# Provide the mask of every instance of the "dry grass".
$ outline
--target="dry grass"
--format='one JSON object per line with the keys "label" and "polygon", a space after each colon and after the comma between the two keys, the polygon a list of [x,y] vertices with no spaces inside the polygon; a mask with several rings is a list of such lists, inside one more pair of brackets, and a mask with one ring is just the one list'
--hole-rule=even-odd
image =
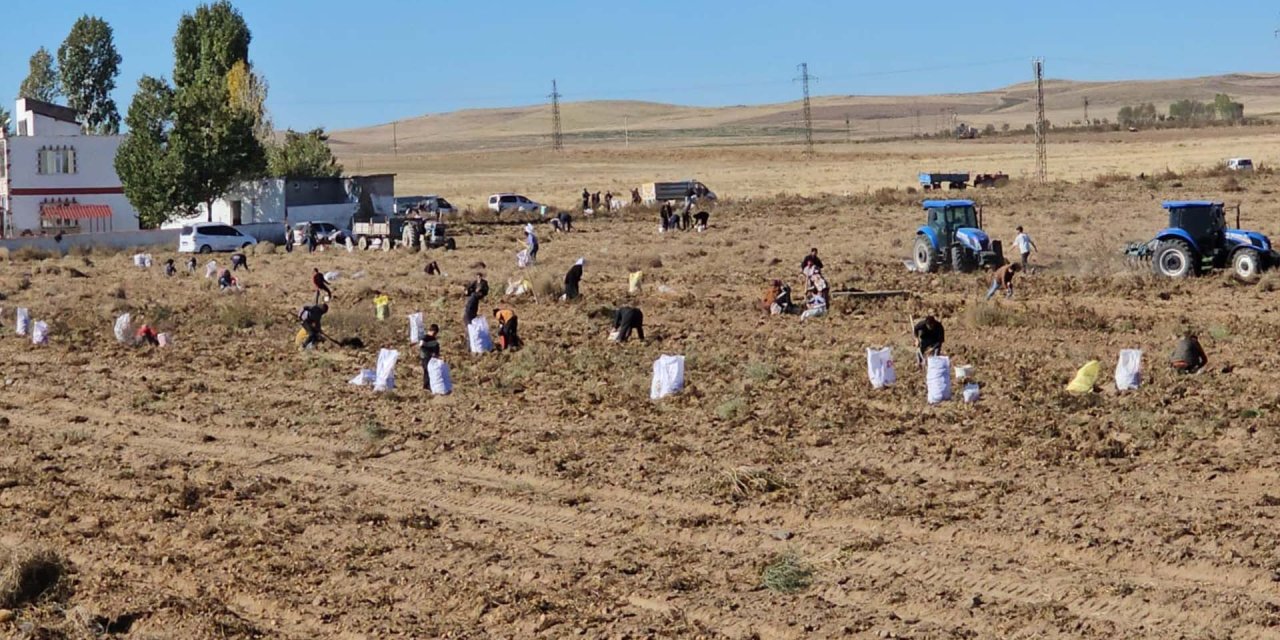
{"label": "dry grass", "polygon": [[803,591],[813,584],[814,568],[802,559],[795,552],[789,551],[777,556],[765,566],[761,573],[762,584],[767,588],[778,593],[789,594]]}
{"label": "dry grass", "polygon": [[745,499],[756,495],[774,492],[787,487],[785,481],[775,474],[765,468],[746,466],[741,466],[723,471],[721,484],[734,499]]}
{"label": "dry grass", "polygon": [[23,605],[36,603],[46,596],[61,597],[68,586],[64,579],[69,569],[65,559],[52,551],[0,547],[0,608],[12,609]]}

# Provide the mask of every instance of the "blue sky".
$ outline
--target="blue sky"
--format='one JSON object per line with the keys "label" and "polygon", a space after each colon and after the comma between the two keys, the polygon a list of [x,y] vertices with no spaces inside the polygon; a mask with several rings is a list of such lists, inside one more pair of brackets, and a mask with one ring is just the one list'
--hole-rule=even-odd
{"label": "blue sky", "polygon": [[[804,60],[818,79],[814,94],[922,94],[990,89],[1028,79],[1031,56],[1044,56],[1047,76],[1083,80],[1166,78],[1276,69],[1280,56],[1280,9],[1258,1],[1218,5],[1180,0],[1129,2],[1082,0],[1042,5],[1015,1],[873,3],[802,0],[775,3],[652,0],[648,2],[495,0],[468,2],[389,0],[257,0],[236,3],[254,33],[250,59],[271,84],[269,106],[278,127],[341,129],[463,108],[520,105],[543,101],[556,77],[565,100],[634,99],[701,105],[766,103],[797,99],[796,65]],[[115,97],[123,115],[139,75],[169,75],[172,63],[171,38],[180,15],[197,5],[167,0],[9,2],[0,19],[6,27],[0,42],[0,96],[10,101],[26,73],[28,56],[43,44],[54,52],[77,17],[85,12],[111,22],[124,61]]]}

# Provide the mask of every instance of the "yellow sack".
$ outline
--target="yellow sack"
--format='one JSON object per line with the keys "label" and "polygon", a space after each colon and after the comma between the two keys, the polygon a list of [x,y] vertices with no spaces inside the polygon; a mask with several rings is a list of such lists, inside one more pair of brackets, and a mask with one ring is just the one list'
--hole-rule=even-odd
{"label": "yellow sack", "polygon": [[1100,372],[1100,362],[1095,360],[1088,362],[1078,370],[1074,378],[1066,388],[1068,392],[1076,394],[1092,393],[1096,381]]}
{"label": "yellow sack", "polygon": [[629,276],[629,294],[637,294],[640,290],[643,273],[642,271],[631,272]]}
{"label": "yellow sack", "polygon": [[389,316],[389,305],[390,301],[388,296],[384,294],[374,297],[376,319],[381,320],[386,320]]}
{"label": "yellow sack", "polygon": [[295,346],[301,346],[305,341],[307,337],[308,333],[305,328],[300,328],[295,335]]}

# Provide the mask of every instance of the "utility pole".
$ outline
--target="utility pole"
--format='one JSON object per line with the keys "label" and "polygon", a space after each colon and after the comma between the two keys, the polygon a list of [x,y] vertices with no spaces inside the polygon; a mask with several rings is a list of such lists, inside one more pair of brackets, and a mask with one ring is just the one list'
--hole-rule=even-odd
{"label": "utility pole", "polygon": [[805,142],[806,148],[805,153],[811,156],[814,152],[812,130],[812,118],[810,96],[810,80],[816,81],[816,77],[811,77],[808,71],[807,63],[801,63],[798,67],[802,75],[796,79],[802,82],[803,92],[803,114],[805,130]]}
{"label": "utility pole", "polygon": [[397,132],[398,121],[393,121],[393,155],[398,155],[398,130]]}
{"label": "utility pole", "polygon": [[1036,180],[1042,183],[1047,182],[1047,172],[1046,127],[1043,81],[1043,59],[1038,57],[1032,60],[1037,94],[1037,118],[1035,126],[1036,161]]}
{"label": "utility pole", "polygon": [[624,148],[629,148],[629,116],[624,115]]}
{"label": "utility pole", "polygon": [[1083,99],[1083,110],[1084,124],[1088,127],[1090,123],[1088,112],[1089,102],[1087,95]]}
{"label": "utility pole", "polygon": [[562,97],[558,90],[556,80],[553,78],[553,92],[548,96],[552,101],[552,117],[553,121],[552,140],[553,150],[558,151],[563,149],[561,118],[559,99]]}
{"label": "utility pole", "polygon": [[915,109],[915,123],[914,127],[913,136],[919,136],[920,132],[920,117],[921,113],[919,109]]}
{"label": "utility pole", "polygon": [[851,134],[850,117],[846,112],[845,116],[846,136],[846,143],[851,143]]}

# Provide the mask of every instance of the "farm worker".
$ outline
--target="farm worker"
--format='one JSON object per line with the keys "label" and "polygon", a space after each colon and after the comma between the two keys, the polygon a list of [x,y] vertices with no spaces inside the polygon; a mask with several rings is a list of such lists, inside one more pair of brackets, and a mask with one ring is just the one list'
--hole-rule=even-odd
{"label": "farm worker", "polygon": [[424,268],[424,272],[428,275],[441,275],[441,272],[436,261],[430,261]]}
{"label": "farm worker", "polygon": [[693,226],[692,215],[690,208],[686,207],[681,217],[681,230],[687,231],[692,229]]}
{"label": "farm worker", "polygon": [[591,198],[593,211],[598,210],[601,203],[601,193],[597,191],[593,194]]}
{"label": "farm worker", "polygon": [[806,293],[812,295],[817,295],[823,298],[824,306],[829,306],[830,302],[830,293],[829,286],[825,278],[822,274],[820,268],[812,267],[805,273],[808,277],[808,285],[806,289]]}
{"label": "farm worker", "polygon": [[612,192],[606,192],[603,200],[606,210],[612,210],[612,204],[614,197]]}
{"label": "farm worker", "polygon": [[468,296],[464,309],[463,319],[464,325],[468,325],[477,317],[479,304],[481,297],[477,292],[470,292]]}
{"label": "farm worker", "polygon": [[810,253],[802,259],[801,267],[801,271],[808,275],[808,270],[811,268],[815,268],[820,271],[824,268],[823,262],[818,256],[818,248],[811,248]]}
{"label": "farm worker", "polygon": [[498,348],[504,350],[518,349],[523,345],[518,334],[518,318],[513,310],[506,308],[497,308],[492,311],[498,324]]}
{"label": "farm worker", "polygon": [[642,204],[642,198],[638,188],[631,188],[631,201],[633,205],[638,205]]}
{"label": "farm worker", "polygon": [[314,252],[316,243],[316,232],[314,226],[309,222],[305,224],[304,231],[304,242],[309,253]]}
{"label": "farm worker", "polygon": [[239,284],[237,279],[232,275],[230,270],[224,269],[219,273],[218,283],[220,290],[225,290],[233,288],[238,288]]}
{"label": "farm worker", "polygon": [[489,284],[482,273],[477,272],[475,280],[468,284],[465,291],[466,295],[478,294],[480,299],[487,297],[489,290]]}
{"label": "farm worker", "polygon": [[610,338],[617,342],[626,342],[634,329],[639,340],[644,341],[643,318],[643,312],[638,308],[627,306],[621,306],[615,310],[613,321],[613,331]]}
{"label": "farm worker", "polygon": [[774,293],[772,299],[768,301],[769,306],[768,308],[771,315],[788,314],[794,312],[795,308],[792,298],[792,291],[789,285],[779,280],[774,280],[771,289]]}
{"label": "farm worker", "polygon": [[328,312],[329,308],[327,302],[315,305],[307,306],[302,309],[299,314],[299,319],[307,334],[306,340],[302,344],[303,349],[312,348],[319,343],[322,336],[322,316]]}
{"label": "farm worker", "polygon": [[1183,331],[1171,357],[1171,366],[1180,373],[1197,373],[1207,365],[1208,359],[1197,336],[1189,331]]}
{"label": "farm worker", "polygon": [[419,353],[421,362],[423,369],[423,389],[430,389],[429,368],[429,364],[430,360],[440,357],[440,344],[438,339],[439,327],[435,324],[431,324],[428,328],[426,333],[419,345]]}
{"label": "farm worker", "polygon": [[828,306],[824,297],[815,291],[809,296],[806,309],[801,315],[801,320],[825,316],[827,313]]}
{"label": "farm worker", "polygon": [[174,261],[172,258],[165,260],[164,267],[164,272],[167,277],[173,277],[176,273],[176,269]]}
{"label": "farm worker", "polygon": [[590,194],[586,188],[584,187],[582,194],[582,209],[585,213],[585,211],[590,208]]}
{"label": "farm worker", "polygon": [[585,258],[579,258],[566,274],[564,281],[564,293],[561,299],[568,300],[572,300],[579,297],[579,286],[583,273],[585,262]]}
{"label": "farm worker", "polygon": [[695,227],[698,232],[705,232],[708,226],[709,213],[705,211],[701,211],[693,216],[695,223]]}
{"label": "farm worker", "polygon": [[570,232],[572,229],[572,216],[565,211],[561,211],[556,218],[556,229],[559,231]]}
{"label": "farm worker", "polygon": [[186,264],[186,268],[189,273],[196,273],[197,263],[196,257],[192,256],[187,260]]}
{"label": "farm worker", "polygon": [[135,334],[135,343],[140,345],[145,343],[154,346],[159,346],[158,334],[149,324],[143,323],[139,328]]}
{"label": "farm worker", "polygon": [[1021,260],[1020,264],[1023,271],[1028,270],[1028,259],[1030,254],[1033,250],[1038,252],[1038,248],[1027,233],[1026,234],[1022,226],[1016,226],[1017,234],[1015,237],[1014,242],[1020,254]]}
{"label": "farm worker", "polygon": [[539,247],[539,242],[535,234],[533,224],[527,223],[524,228],[526,235],[526,240],[529,264],[536,264],[536,257]]}
{"label": "farm worker", "polygon": [[942,324],[932,315],[928,315],[922,320],[914,325],[913,333],[917,342],[918,352],[918,363],[923,363],[926,357],[941,355],[941,350],[945,340],[945,330]]}
{"label": "farm worker", "polygon": [[320,303],[320,295],[322,291],[325,295],[325,302],[329,301],[333,296],[329,283],[323,274],[317,268],[313,268],[312,283],[316,293],[315,298],[316,303]]}
{"label": "farm worker", "polygon": [[243,268],[248,272],[247,259],[243,253],[239,252],[232,254],[231,259],[232,270],[234,271]]}
{"label": "farm worker", "polygon": [[670,201],[665,201],[660,208],[660,218],[661,230],[665,232],[669,227],[670,219],[673,214],[673,209]]}
{"label": "farm worker", "polygon": [[986,294],[985,299],[988,300],[1000,289],[1005,288],[1005,298],[1012,298],[1014,294],[1013,282],[1015,274],[1021,270],[1021,266],[1016,263],[1011,263],[1002,266],[996,270],[990,287]]}
{"label": "farm worker", "polygon": [[293,233],[289,226],[289,222],[285,221],[284,242],[285,249],[287,253],[291,253],[294,245],[294,238]]}

